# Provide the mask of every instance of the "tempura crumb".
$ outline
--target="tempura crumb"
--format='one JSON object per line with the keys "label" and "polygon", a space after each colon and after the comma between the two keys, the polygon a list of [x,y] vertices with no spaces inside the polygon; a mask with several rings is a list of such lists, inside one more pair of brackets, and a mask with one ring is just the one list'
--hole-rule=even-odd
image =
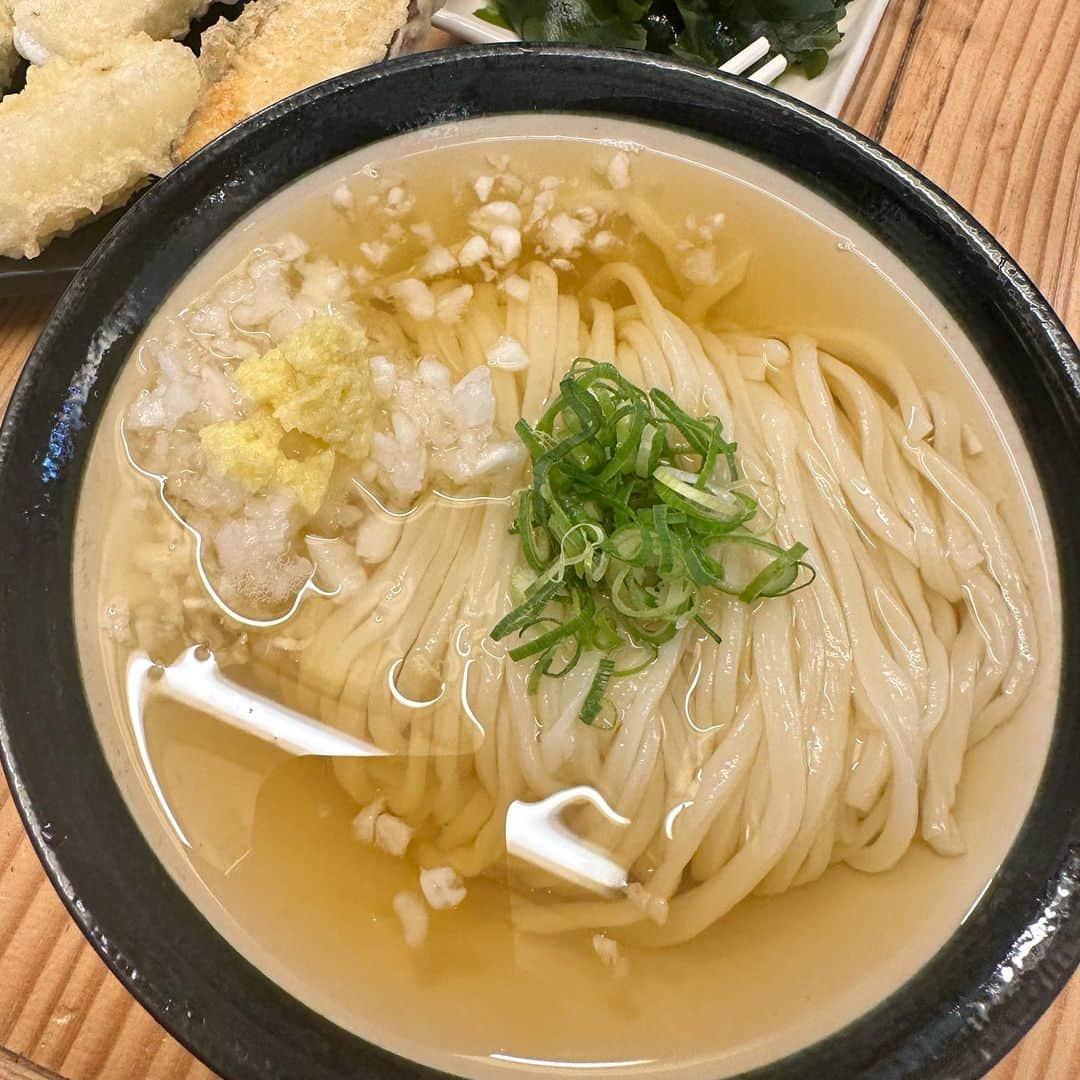
{"label": "tempura crumb", "polygon": [[352,820],[351,826],[354,837],[360,842],[370,846],[374,846],[395,857],[401,857],[405,855],[414,832],[413,828],[396,815],[386,812],[386,799],[380,796],[361,810]]}
{"label": "tempura crumb", "polygon": [[462,267],[467,268],[475,265],[490,256],[490,248],[486,239],[480,235],[474,235],[463,244],[458,254],[458,261]]}
{"label": "tempura crumb", "polygon": [[387,193],[384,210],[391,216],[403,216],[411,212],[415,204],[415,196],[411,195],[404,187],[399,185],[391,188]]}
{"label": "tempura crumb", "polygon": [[488,203],[472,213],[469,219],[469,224],[475,229],[481,232],[490,233],[497,227],[501,225],[520,228],[522,221],[522,214],[518,204],[505,200]]}
{"label": "tempura crumb", "polygon": [[335,208],[351,214],[355,209],[355,197],[351,189],[346,181],[341,181],[335,188],[331,195],[331,203]]}
{"label": "tempura crumb", "polygon": [[474,289],[471,285],[465,284],[454,289],[440,297],[437,304],[437,314],[440,321],[445,324],[452,325],[460,322],[473,296]]}
{"label": "tempura crumb", "polygon": [[492,261],[494,266],[502,269],[522,254],[522,236],[520,230],[510,225],[498,225],[492,230],[490,240],[493,251]]}
{"label": "tempura crumb", "polygon": [[691,249],[683,258],[681,268],[684,275],[692,284],[701,285],[708,285],[715,284],[719,278],[716,263],[716,253],[714,248],[709,247]]}
{"label": "tempura crumb", "polygon": [[374,838],[375,846],[392,856],[401,857],[405,855],[414,832],[413,828],[400,818],[388,813],[380,813],[375,820],[374,829]]}
{"label": "tempura crumb", "polygon": [[408,278],[392,285],[389,291],[391,296],[408,315],[418,322],[428,321],[435,317],[436,309],[436,299],[427,284],[416,278]]}
{"label": "tempura crumb", "polygon": [[513,299],[523,303],[527,303],[530,295],[530,284],[526,279],[516,274],[511,274],[502,280],[499,285],[500,289]]}
{"label": "tempura crumb", "polygon": [[489,366],[506,371],[517,371],[525,369],[529,364],[529,357],[521,342],[510,336],[501,336],[496,341],[486,352],[485,359]]}
{"label": "tempura crumb", "polygon": [[629,971],[629,960],[621,952],[618,942],[602,933],[597,933],[592,936],[592,946],[603,965],[611,970],[617,975],[626,975]]}
{"label": "tempura crumb", "polygon": [[310,253],[310,245],[295,232],[289,232],[281,235],[276,243],[277,251],[281,258],[287,262],[294,262]]}
{"label": "tempura crumb", "polygon": [[429,914],[421,898],[415,892],[402,890],[395,895],[392,902],[393,909],[402,925],[405,942],[409,948],[418,948],[424,944],[428,935]]}
{"label": "tempura crumb", "polygon": [[588,225],[566,213],[558,213],[551,218],[543,229],[541,236],[544,245],[555,254],[570,257],[579,253],[585,244],[588,233]]}
{"label": "tempura crumb", "polygon": [[457,907],[466,897],[467,891],[460,877],[452,867],[444,866],[420,870],[420,884],[421,890],[429,906],[435,910],[445,910]]}
{"label": "tempura crumb", "polygon": [[375,823],[380,814],[385,810],[386,799],[380,796],[364,808],[353,818],[351,826],[354,837],[363,844],[374,845],[375,839]]}
{"label": "tempura crumb", "polygon": [[658,925],[663,925],[667,921],[669,909],[668,900],[652,895],[641,883],[633,882],[627,886],[627,898],[652,921]]}
{"label": "tempura crumb", "polygon": [[430,222],[423,221],[409,225],[409,230],[428,247],[434,246],[437,242],[436,233]]}
{"label": "tempura crumb", "polygon": [[624,151],[618,151],[611,159],[607,166],[606,175],[608,181],[613,189],[624,189],[630,186],[630,160],[628,154]]}
{"label": "tempura crumb", "polygon": [[609,251],[618,244],[618,237],[612,232],[608,230],[600,230],[591,239],[589,243],[589,249],[596,253],[603,253]]}
{"label": "tempura crumb", "polygon": [[379,241],[360,243],[359,248],[360,253],[373,267],[380,268],[390,257],[392,249],[388,243]]}
{"label": "tempura crumb", "polygon": [[418,269],[423,276],[429,278],[437,277],[453,272],[458,266],[458,260],[449,249],[441,245],[434,245],[420,262]]}

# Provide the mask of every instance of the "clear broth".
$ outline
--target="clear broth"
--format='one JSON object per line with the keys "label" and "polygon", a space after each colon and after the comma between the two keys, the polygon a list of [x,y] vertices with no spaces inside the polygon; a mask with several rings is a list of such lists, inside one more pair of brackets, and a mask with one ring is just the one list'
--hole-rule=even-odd
{"label": "clear broth", "polygon": [[[182,888],[229,941],[283,986],[339,1024],[411,1058],[465,1075],[575,1069],[582,1075],[724,1075],[766,1063],[835,1031],[896,989],[944,943],[980,897],[1016,835],[1041,771],[1053,718],[1060,649],[1055,559],[1040,491],[1007,408],[973,349],[937,301],[897,258],[836,209],[769,167],[683,134],[616,121],[559,117],[560,137],[550,137],[551,118],[517,117],[452,125],[392,140],[332,163],[280,194],[225,235],[168,300],[158,318],[175,314],[258,243],[296,230],[320,253],[350,260],[365,227],[345,228],[326,197],[347,176],[361,197],[373,171],[406,177],[436,228],[451,210],[444,179],[482,171],[486,153],[509,153],[529,171],[571,175],[610,156],[612,141],[650,146],[635,156],[635,184],[645,184],[656,210],[675,219],[724,211],[726,238],[754,248],[748,281],[723,303],[724,318],[753,333],[808,332],[841,356],[871,350],[906,361],[919,381],[953,395],[986,448],[987,471],[1003,478],[1004,511],[1029,565],[1042,632],[1043,659],[1037,686],[1019,715],[970,754],[956,807],[969,852],[947,861],[918,842],[895,870],[871,876],[834,866],[821,880],[778,897],[748,899],[698,939],[667,951],[629,950],[630,974],[620,978],[600,966],[585,934],[544,938],[515,931],[511,899],[495,882],[475,880],[461,909],[433,914],[429,939],[420,953],[406,947],[390,902],[397,890],[415,886],[415,866],[357,844],[348,827],[357,807],[335,781],[329,761],[290,756],[179,704],[153,703],[146,715],[150,754],[169,802],[193,844],[185,849],[170,831],[138,761],[120,690],[125,655],[98,627],[104,602],[138,585],[123,553],[133,544],[124,502],[146,496],[146,487],[121,464],[116,425],[141,376],[133,363],[119,379],[87,473],[75,571],[82,659],[103,745],[137,820]],[[93,511],[108,488],[112,516]]]}

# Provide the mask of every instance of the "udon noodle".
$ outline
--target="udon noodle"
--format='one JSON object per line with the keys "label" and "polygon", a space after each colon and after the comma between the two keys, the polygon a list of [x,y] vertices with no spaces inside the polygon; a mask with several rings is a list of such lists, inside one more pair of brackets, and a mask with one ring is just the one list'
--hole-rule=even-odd
{"label": "udon noodle", "polygon": [[[953,810],[968,750],[1014,714],[1035,676],[1039,649],[1028,579],[982,463],[978,436],[947,394],[922,389],[906,366],[861,352],[832,356],[808,336],[753,337],[724,323],[724,299],[742,282],[752,252],[724,249],[721,225],[666,223],[626,178],[623,153],[607,164],[607,181],[540,182],[506,173],[474,198],[475,210],[513,202],[520,210],[511,234],[465,228],[436,242],[424,222],[411,219],[401,187],[386,193],[392,228],[411,229],[425,250],[353,273],[290,239],[256,252],[143,353],[151,381],[124,421],[133,461],[164,482],[172,506],[203,539],[211,600],[187,555],[167,548],[171,523],[148,493],[147,512],[161,523],[161,546],[143,557],[156,592],[120,629],[163,665],[193,643],[211,648],[223,666],[251,667],[294,711],[348,733],[379,753],[335,760],[335,774],[368,819],[401,824],[404,856],[453,880],[492,876],[512,892],[517,925],[542,934],[589,928],[633,944],[668,945],[691,940],[753,892],[772,894],[815,880],[837,861],[870,874],[892,868],[918,837],[945,856],[965,850]],[[707,601],[719,643],[689,623],[659,649],[654,663],[609,685],[614,723],[588,726],[578,719],[600,658],[589,654],[567,675],[529,688],[529,664],[513,662],[488,633],[512,605],[521,558],[512,493],[529,482],[525,455],[512,453],[516,421],[536,421],[579,356],[613,364],[636,386],[663,390],[691,415],[715,415],[737,448],[738,472],[760,506],[752,528],[781,546],[804,542],[815,579],[799,591],[749,604],[718,593]],[[198,433],[211,423],[253,412],[234,375],[239,364],[288,340],[308,319],[328,317],[365,329],[368,356],[392,357],[399,389],[424,357],[438,359],[454,388],[480,369],[490,381],[489,443],[499,467],[456,476],[432,465],[457,444],[427,441],[424,491],[406,500],[394,476],[424,432],[396,427],[390,398],[375,411],[376,469],[338,454],[324,500],[314,513],[298,514],[296,495],[272,485],[254,495],[214,472]],[[571,860],[599,856],[625,871],[625,882],[587,889],[589,872],[523,859],[517,808],[543,804],[574,843]],[[462,253],[479,234],[489,255],[471,264]],[[751,556],[728,556],[734,575],[753,572]]]}

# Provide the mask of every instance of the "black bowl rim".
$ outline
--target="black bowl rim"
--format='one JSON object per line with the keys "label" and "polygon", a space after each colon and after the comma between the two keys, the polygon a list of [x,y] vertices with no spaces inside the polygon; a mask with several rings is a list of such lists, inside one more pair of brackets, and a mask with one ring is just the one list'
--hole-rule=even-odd
{"label": "black bowl rim", "polygon": [[[586,112],[670,125],[730,143],[819,187],[915,266],[987,357],[1029,445],[1047,496],[1059,554],[1064,615],[1062,688],[1050,757],[1031,810],[997,877],[968,919],[927,965],[888,998],[840,1031],[747,1076],[770,1078],[828,1075],[976,1077],[998,1060],[1033,1023],[1080,962],[1080,725],[1064,723],[1080,706],[1080,676],[1069,669],[1080,577],[1067,557],[1080,537],[1080,514],[1067,509],[1068,484],[1054,462],[1080,460],[1080,353],[1048,303],[998,243],[946,194],[886,151],[845,125],[772,90],[643,54],[543,45],[514,45],[422,54],[342,76],[272,106],[213,143],[148,192],[111,232],[58,303],[18,382],[0,436],[0,498],[10,525],[0,533],[0,754],[16,804],[48,876],[83,933],[129,991],[180,1041],[213,1068],[231,1077],[335,1077],[363,1070],[382,1076],[436,1075],[336,1027],[279,989],[220,938],[166,874],[127,812],[97,742],[81,683],[71,619],[71,541],[83,459],[111,380],[146,317],[191,262],[229,225],[287,181],[346,151],[403,130],[487,113]],[[985,345],[1008,346],[1035,368],[1014,371]],[[164,221],[172,227],[165,247],[149,248],[141,240]],[[443,112],[412,103],[408,91],[445,103]],[[106,834],[124,857],[102,847]]]}

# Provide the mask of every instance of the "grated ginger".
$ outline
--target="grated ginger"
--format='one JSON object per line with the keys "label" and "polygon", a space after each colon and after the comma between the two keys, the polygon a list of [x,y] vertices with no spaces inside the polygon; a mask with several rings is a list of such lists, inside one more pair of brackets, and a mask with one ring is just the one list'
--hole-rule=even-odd
{"label": "grated ginger", "polygon": [[241,363],[234,372],[234,380],[241,391],[254,402],[267,408],[284,431],[298,431],[319,440],[350,458],[363,459],[369,451],[372,429],[372,402],[366,334],[340,319],[327,316],[307,321],[276,348]]}
{"label": "grated ginger", "polygon": [[319,451],[302,460],[287,457],[279,445],[285,433],[281,426],[266,410],[260,410],[247,419],[236,421],[225,421],[205,426],[199,432],[200,443],[212,469],[239,482],[248,492],[255,493],[277,486],[292,491],[307,514],[315,515],[324,499],[336,457],[331,449]]}
{"label": "grated ginger", "polygon": [[[292,491],[309,516],[316,514],[325,496],[338,452],[355,459],[366,457],[370,446],[372,425],[372,390],[366,338],[363,331],[335,318],[323,317],[306,322],[276,348],[240,363],[232,376],[241,393],[261,408],[244,420],[215,423],[201,429],[198,436],[211,467],[254,493],[278,486]],[[280,445],[287,432],[296,431],[319,441],[323,446],[304,459],[288,457]]]}

